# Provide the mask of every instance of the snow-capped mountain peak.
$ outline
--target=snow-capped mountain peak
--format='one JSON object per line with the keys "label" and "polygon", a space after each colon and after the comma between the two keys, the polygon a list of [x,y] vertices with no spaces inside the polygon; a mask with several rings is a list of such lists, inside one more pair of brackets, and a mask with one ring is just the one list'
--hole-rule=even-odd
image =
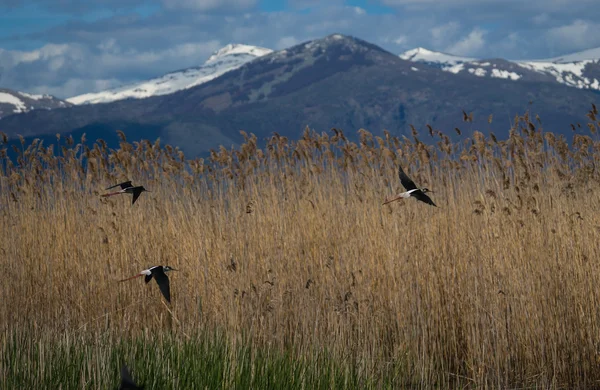
{"label": "snow-capped mountain peak", "polygon": [[272,52],[270,49],[242,44],[228,44],[211,55],[207,61],[201,66],[189,68],[169,73],[154,79],[131,84],[105,91],[80,95],[67,99],[71,103],[79,105],[86,104],[104,103],[131,98],[137,99],[168,94],[199,85],[209,81],[250,61]]}
{"label": "snow-capped mountain peak", "polygon": [[422,48],[416,48],[400,54],[400,58],[410,61],[424,63],[455,74],[470,74],[474,76],[510,79],[514,81],[518,80],[550,82],[557,82],[565,85],[582,89],[589,89],[600,90],[600,48],[591,49],[563,56],[541,60],[514,60],[492,59],[485,60],[475,58],[463,57],[432,51]]}
{"label": "snow-capped mountain peak", "polygon": [[2,88],[0,88],[0,118],[14,114],[27,112],[36,109],[51,109],[71,106],[71,104],[67,102],[50,95],[43,95],[33,94]]}
{"label": "snow-capped mountain peak", "polygon": [[419,48],[412,49],[400,54],[399,57],[405,60],[416,62],[422,62],[432,64],[441,64],[456,65],[461,63],[468,62],[476,60],[476,58],[469,57],[465,57],[457,56],[440,52],[432,51],[421,47],[417,47]]}
{"label": "snow-capped mountain peak", "polygon": [[229,44],[213,53],[205,63],[206,64],[214,62],[219,60],[226,56],[235,55],[252,55],[256,57],[260,57],[264,55],[268,54],[273,51],[270,49],[254,46],[242,44]]}

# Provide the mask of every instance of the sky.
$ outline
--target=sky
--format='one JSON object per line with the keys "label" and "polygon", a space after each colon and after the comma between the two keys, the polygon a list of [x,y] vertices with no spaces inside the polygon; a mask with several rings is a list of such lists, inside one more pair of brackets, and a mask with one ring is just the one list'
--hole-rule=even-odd
{"label": "sky", "polygon": [[593,0],[261,0],[0,0],[0,87],[32,93],[47,93],[62,98],[103,90],[158,76],[171,71],[200,65],[215,51],[229,43],[240,43],[265,47],[277,50],[334,33],[346,34],[371,42],[395,54],[417,47],[470,57],[520,59],[538,59],[558,56],[600,46],[600,6]]}

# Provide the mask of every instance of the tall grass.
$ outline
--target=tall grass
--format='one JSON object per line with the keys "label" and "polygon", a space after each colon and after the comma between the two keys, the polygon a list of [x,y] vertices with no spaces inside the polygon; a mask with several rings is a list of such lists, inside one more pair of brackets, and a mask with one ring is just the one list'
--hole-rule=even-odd
{"label": "tall grass", "polygon": [[[179,149],[147,141],[128,143],[123,133],[119,150],[110,150],[100,139],[90,147],[69,138],[59,151],[34,142],[19,149],[18,163],[3,159],[0,175],[0,262],[6,281],[1,284],[0,319],[4,385],[18,386],[26,375],[39,379],[70,358],[76,368],[62,371],[79,377],[68,382],[66,377],[38,383],[71,383],[73,387],[105,388],[118,372],[118,355],[129,356],[136,373],[157,370],[162,376],[149,383],[185,388],[192,382],[176,382],[210,349],[194,341],[216,332],[225,336],[216,340],[229,365],[243,364],[238,351],[264,351],[249,355],[254,376],[288,378],[314,371],[327,382],[304,382],[296,388],[328,387],[533,387],[552,388],[600,386],[599,288],[600,174],[597,170],[600,148],[594,127],[600,125],[591,109],[588,127],[579,128],[572,141],[541,129],[541,122],[526,115],[516,118],[507,140],[471,130],[472,137],[460,136],[457,141],[432,127],[425,142],[414,130],[412,137],[375,136],[361,128],[358,143],[348,141],[341,130],[318,134],[307,129],[300,140],[291,141],[275,133],[263,149],[254,136],[242,132],[245,141],[238,149],[213,151],[209,159],[187,160]],[[437,209],[410,199],[383,206],[381,202],[399,188],[397,163],[420,185],[433,189]],[[136,280],[124,283],[116,281],[159,263],[181,269],[171,274],[172,306],[163,303],[157,286]],[[128,178],[150,189],[132,207],[130,197],[100,198],[103,188]],[[240,388],[239,371],[226,369],[209,356],[200,370],[227,388]],[[195,358],[160,360],[162,348],[182,354],[188,347],[200,351]],[[322,351],[336,363],[323,364]],[[277,353],[287,362],[279,371]]]}
{"label": "tall grass", "polygon": [[[130,363],[137,383],[155,389],[199,389],[233,388],[240,389],[263,388],[298,389],[327,389],[332,387],[363,388],[373,386],[367,378],[360,378],[323,351],[314,353],[309,360],[297,358],[288,353],[254,348],[250,342],[233,349],[222,335],[217,334],[189,339],[163,334],[153,338],[141,337],[122,339],[115,335],[104,335],[93,338],[63,335],[44,336],[34,342],[25,334],[16,332],[11,334],[3,345],[4,373],[1,384],[3,389],[76,388],[114,389],[120,381],[119,374],[121,364]],[[386,378],[387,383],[392,383],[394,378]]]}

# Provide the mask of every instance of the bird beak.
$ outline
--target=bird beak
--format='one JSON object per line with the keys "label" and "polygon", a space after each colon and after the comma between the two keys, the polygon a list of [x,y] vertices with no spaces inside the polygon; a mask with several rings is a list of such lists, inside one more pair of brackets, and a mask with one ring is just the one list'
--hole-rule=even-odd
{"label": "bird beak", "polygon": [[398,200],[403,198],[402,197],[398,195],[392,198],[389,198],[384,201],[383,205],[385,205]]}

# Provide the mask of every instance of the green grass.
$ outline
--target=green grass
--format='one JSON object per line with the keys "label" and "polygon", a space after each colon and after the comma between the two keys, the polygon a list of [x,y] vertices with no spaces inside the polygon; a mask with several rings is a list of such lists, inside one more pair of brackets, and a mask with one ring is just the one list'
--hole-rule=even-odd
{"label": "green grass", "polygon": [[135,380],[149,389],[330,389],[398,388],[407,385],[404,375],[398,375],[399,368],[390,363],[386,376],[375,378],[359,371],[357,362],[335,359],[326,351],[315,352],[307,357],[298,357],[290,350],[280,351],[266,347],[258,348],[247,340],[234,343],[215,331],[191,338],[163,334],[156,339],[151,335],[116,339],[112,336],[93,338],[64,335],[35,339],[32,332],[11,332],[2,342],[1,389],[100,389],[117,388],[120,381],[120,368],[122,364],[127,364]]}

